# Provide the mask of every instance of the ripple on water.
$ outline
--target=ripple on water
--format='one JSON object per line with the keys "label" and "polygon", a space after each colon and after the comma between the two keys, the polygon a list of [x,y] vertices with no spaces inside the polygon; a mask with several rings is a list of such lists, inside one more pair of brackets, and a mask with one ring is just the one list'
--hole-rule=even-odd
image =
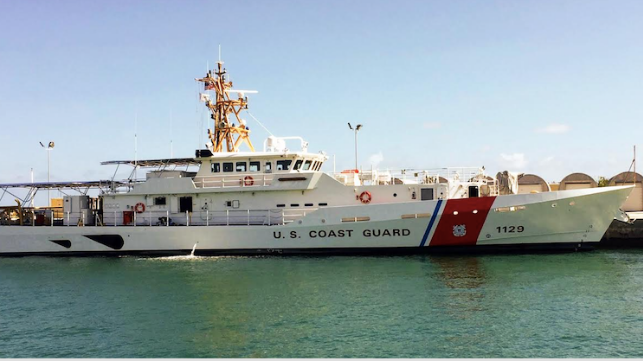
{"label": "ripple on water", "polygon": [[200,256],[96,258],[69,259],[37,257],[0,259],[0,356],[11,357],[475,357],[641,357],[643,348],[639,330],[643,329],[643,251],[600,251],[575,254],[491,256],[329,257],[207,257]]}

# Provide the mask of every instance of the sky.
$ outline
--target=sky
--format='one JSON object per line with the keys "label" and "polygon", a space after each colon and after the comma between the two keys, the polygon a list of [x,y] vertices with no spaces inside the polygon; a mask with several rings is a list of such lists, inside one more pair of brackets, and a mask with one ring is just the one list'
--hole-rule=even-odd
{"label": "sky", "polygon": [[[47,152],[38,143],[56,142],[51,155],[50,176],[52,181],[110,179],[115,167],[100,165],[100,161],[193,156],[195,148],[203,148],[208,113],[197,97],[203,86],[193,80],[215,66],[221,44],[222,57],[235,88],[258,90],[249,96],[249,112],[276,136],[300,136],[308,141],[312,152],[325,151],[331,158],[321,170],[330,171],[355,167],[354,136],[347,123],[364,125],[358,135],[358,162],[363,168],[416,169],[483,165],[491,175],[504,170],[536,174],[553,183],[571,173],[580,172],[608,178],[630,168],[634,145],[640,148],[643,131],[643,49],[641,45],[643,1],[563,0],[488,1],[468,0],[438,1],[331,1],[188,1],[30,1],[0,0],[0,145],[0,183],[30,182],[32,168],[36,182],[47,180]],[[260,149],[269,133],[246,114],[254,146]],[[129,170],[120,168],[117,178],[127,177]]]}

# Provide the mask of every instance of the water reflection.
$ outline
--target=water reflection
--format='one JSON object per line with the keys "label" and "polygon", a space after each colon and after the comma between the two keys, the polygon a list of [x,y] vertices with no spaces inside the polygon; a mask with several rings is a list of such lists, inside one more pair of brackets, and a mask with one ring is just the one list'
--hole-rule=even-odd
{"label": "water reflection", "polygon": [[452,257],[450,256],[431,256],[430,261],[439,268],[436,274],[448,288],[457,289],[469,289],[481,287],[485,282],[486,276],[479,257],[473,256]]}
{"label": "water reflection", "polygon": [[486,310],[483,304],[485,296],[484,287],[487,280],[487,276],[481,258],[476,256],[430,256],[428,259],[432,266],[432,276],[446,286],[444,293],[446,297],[445,310],[454,317],[464,318],[468,317],[470,312],[477,312]]}
{"label": "water reflection", "polygon": [[[609,252],[545,255],[514,255],[371,257],[187,257],[154,259],[137,257],[56,259],[46,258],[0,259],[0,325],[1,354],[17,356],[95,357],[109,355],[116,357],[411,357],[610,356],[640,356],[640,343],[632,343],[632,336],[641,332],[643,321],[640,301],[643,283],[643,252]],[[588,334],[611,339],[595,349]]]}

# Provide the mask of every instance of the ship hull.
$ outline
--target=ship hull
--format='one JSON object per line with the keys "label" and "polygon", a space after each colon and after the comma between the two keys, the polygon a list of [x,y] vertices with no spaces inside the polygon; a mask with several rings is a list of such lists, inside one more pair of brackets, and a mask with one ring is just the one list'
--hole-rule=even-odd
{"label": "ship hull", "polygon": [[0,256],[48,255],[67,256],[103,255],[171,255],[190,254],[194,248],[196,255],[261,254],[348,254],[381,253],[385,254],[447,252],[487,252],[585,250],[598,243],[630,192],[632,187],[610,187],[545,193],[401,203],[320,208],[291,223],[278,225],[218,226],[39,226],[0,226]]}

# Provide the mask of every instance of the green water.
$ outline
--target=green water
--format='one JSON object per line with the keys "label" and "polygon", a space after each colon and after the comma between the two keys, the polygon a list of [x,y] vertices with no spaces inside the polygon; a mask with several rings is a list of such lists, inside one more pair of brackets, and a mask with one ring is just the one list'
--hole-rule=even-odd
{"label": "green water", "polygon": [[643,251],[597,251],[586,253],[536,255],[368,257],[337,257],[85,258],[0,258],[0,357],[639,357],[643,356]]}

